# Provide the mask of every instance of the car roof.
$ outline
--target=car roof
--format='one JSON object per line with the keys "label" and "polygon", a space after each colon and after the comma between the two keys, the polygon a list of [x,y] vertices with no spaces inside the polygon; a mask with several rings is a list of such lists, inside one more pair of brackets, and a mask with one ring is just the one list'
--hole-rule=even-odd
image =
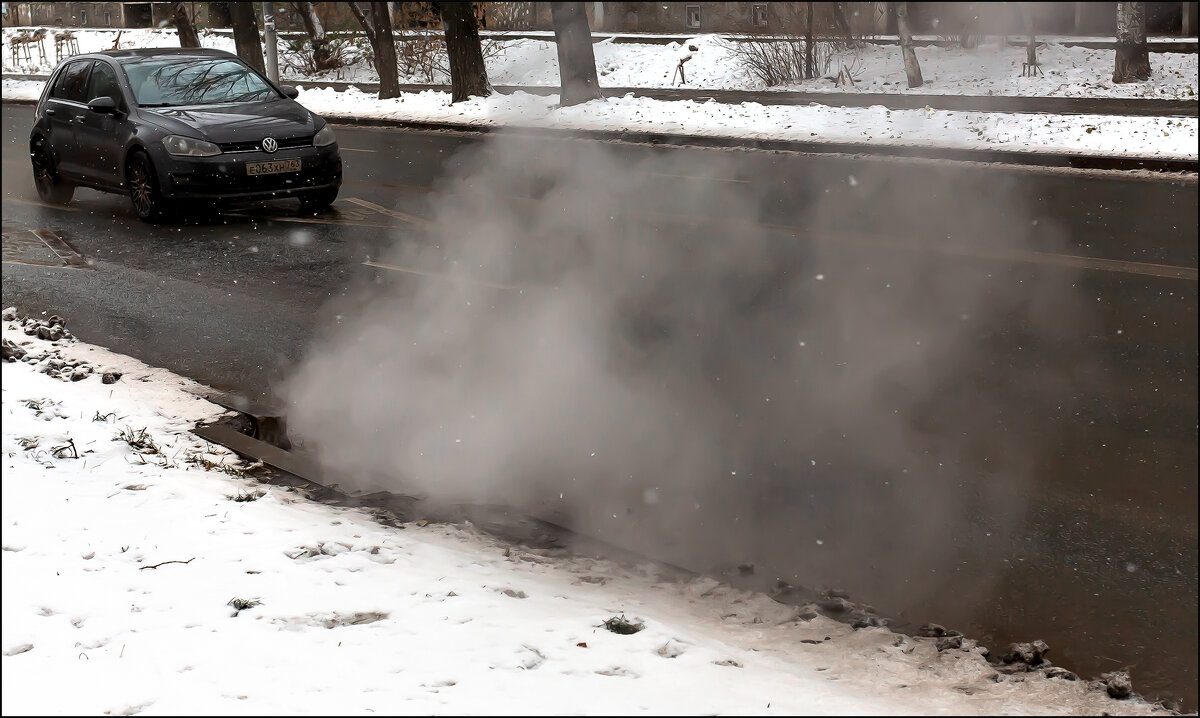
{"label": "car roof", "polygon": [[236,58],[234,54],[223,50],[204,48],[139,48],[131,49],[113,50],[72,56],[70,59],[87,59],[108,58],[123,64],[147,59],[160,58],[185,58],[189,57],[200,58],[229,57]]}

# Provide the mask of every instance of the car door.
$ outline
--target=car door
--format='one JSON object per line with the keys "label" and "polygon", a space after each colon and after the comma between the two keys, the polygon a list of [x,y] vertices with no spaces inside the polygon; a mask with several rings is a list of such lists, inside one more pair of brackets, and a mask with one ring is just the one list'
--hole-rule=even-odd
{"label": "car door", "polygon": [[74,179],[82,178],[82,168],[75,141],[75,123],[87,111],[85,101],[88,75],[93,61],[88,60],[71,61],[60,74],[48,99],[45,113],[48,119],[51,150],[59,173]]}
{"label": "car door", "polygon": [[120,166],[121,150],[131,130],[128,112],[129,105],[119,83],[116,69],[106,61],[96,60],[92,66],[87,85],[85,101],[89,102],[98,97],[112,97],[119,112],[112,114],[86,110],[75,120],[74,139],[84,179],[92,184],[108,186],[119,186],[123,178]]}

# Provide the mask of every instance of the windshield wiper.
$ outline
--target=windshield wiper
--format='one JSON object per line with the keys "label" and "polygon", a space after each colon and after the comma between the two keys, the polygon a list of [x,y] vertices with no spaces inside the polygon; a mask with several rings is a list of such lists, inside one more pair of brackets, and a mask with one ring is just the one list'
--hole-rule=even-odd
{"label": "windshield wiper", "polygon": [[178,106],[173,103],[139,103],[139,108],[156,108]]}

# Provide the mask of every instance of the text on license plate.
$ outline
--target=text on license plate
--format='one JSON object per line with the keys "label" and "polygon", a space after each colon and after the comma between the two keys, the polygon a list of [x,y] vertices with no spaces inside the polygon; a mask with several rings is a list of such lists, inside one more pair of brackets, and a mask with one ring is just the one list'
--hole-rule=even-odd
{"label": "text on license plate", "polygon": [[301,170],[301,159],[289,159],[282,160],[247,163],[246,167],[248,175],[258,175],[273,174],[291,172],[297,172]]}

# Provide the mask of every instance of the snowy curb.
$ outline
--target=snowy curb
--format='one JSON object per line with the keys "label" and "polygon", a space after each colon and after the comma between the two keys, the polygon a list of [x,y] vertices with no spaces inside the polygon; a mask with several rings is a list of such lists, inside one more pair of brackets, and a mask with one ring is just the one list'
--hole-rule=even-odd
{"label": "snowy curb", "polygon": [[[568,139],[583,139],[684,147],[730,148],[820,154],[837,154],[1013,165],[1031,167],[1118,171],[1147,171],[1163,173],[1195,173],[1200,170],[1200,159],[1089,154],[1085,152],[997,150],[888,143],[787,140],[713,134],[693,134],[658,132],[650,130],[620,130],[512,125],[494,121],[466,122],[364,116],[330,107],[309,107],[335,125],[480,133],[498,132]],[[29,105],[36,103],[36,97],[9,97],[6,92],[3,103]],[[445,93],[423,92],[409,98]],[[701,104],[687,101],[688,105]]]}
{"label": "snowy curb", "polygon": [[905,159],[921,159],[1052,168],[1124,171],[1147,171],[1163,173],[1195,173],[1200,170],[1200,159],[1182,159],[1088,155],[1080,153],[1027,152],[1000,150],[995,151],[940,147],[862,143],[814,142],[651,132],[545,128],[533,126],[476,124],[362,117],[329,113],[324,115],[335,126],[340,125],[488,134],[534,135],[559,139],[585,139],[609,142],[613,141],[661,146],[723,148],[792,152],[807,154],[838,154]]}

